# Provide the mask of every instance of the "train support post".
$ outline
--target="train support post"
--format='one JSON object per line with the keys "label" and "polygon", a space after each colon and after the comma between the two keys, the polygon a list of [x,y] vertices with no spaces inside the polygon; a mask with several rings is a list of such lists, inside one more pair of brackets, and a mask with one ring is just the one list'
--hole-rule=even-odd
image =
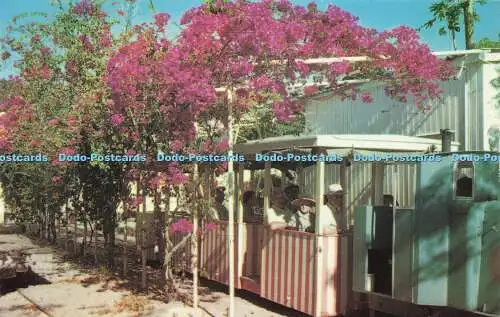
{"label": "train support post", "polygon": [[237,287],[240,288],[240,279],[243,274],[244,248],[243,250],[243,246],[244,233],[243,212],[243,202],[242,204],[244,185],[244,165],[239,163],[238,168],[237,180],[238,182],[238,188],[236,202],[237,200],[237,224],[238,222],[237,239],[238,246],[237,250],[238,252],[237,261]]}
{"label": "train support post", "polygon": [[325,165],[324,161],[318,161],[315,166],[316,170],[315,177],[316,181],[315,196],[316,206],[315,229],[315,282],[315,308],[314,317],[321,317],[323,297],[323,262],[322,258],[323,240],[320,235],[322,234],[322,221],[321,212],[324,201],[324,187]]}
{"label": "train support post", "polygon": [[[227,166],[228,208],[229,217],[228,226],[229,224],[228,231],[229,263],[229,297],[230,295],[229,312],[228,317],[235,317],[235,284],[234,286],[235,278],[234,247],[234,238],[235,240],[234,228],[234,165],[232,160],[229,160]],[[233,89],[227,89],[228,97],[228,116],[227,120],[228,134],[228,157],[233,156],[233,121],[232,110],[234,99],[234,93]]]}

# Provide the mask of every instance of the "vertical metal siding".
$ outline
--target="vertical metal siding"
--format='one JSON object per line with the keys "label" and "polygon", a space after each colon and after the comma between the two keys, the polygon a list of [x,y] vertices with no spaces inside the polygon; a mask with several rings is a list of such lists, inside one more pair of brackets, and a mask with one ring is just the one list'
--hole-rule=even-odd
{"label": "vertical metal siding", "polygon": [[[485,108],[489,101],[483,98],[493,88],[484,74],[484,65],[475,63],[467,65],[460,79],[442,83],[443,95],[430,103],[431,109],[425,112],[416,109],[410,100],[405,104],[397,102],[385,96],[383,87],[372,84],[363,86],[363,89],[371,91],[374,101],[370,104],[366,104],[359,100],[341,100],[333,96],[323,96],[310,100],[306,105],[306,134],[398,134],[414,136],[422,134],[436,133],[443,128],[449,128],[455,131],[455,140],[464,145],[467,137],[468,147],[462,150],[488,150],[488,145],[485,138]],[[468,106],[468,125],[464,124],[466,102]],[[455,63],[460,66],[462,59],[458,58]],[[466,82],[468,87],[466,92]]]}
{"label": "vertical metal siding", "polygon": [[474,129],[474,131],[466,134],[468,141],[468,150],[483,150],[483,146],[482,142],[483,136],[483,126],[482,115],[483,111],[482,102],[482,71],[477,65],[470,65],[467,71],[468,87],[466,99],[468,97],[468,126],[470,130]]}
{"label": "vertical metal siding", "polygon": [[[384,194],[392,194],[399,203],[401,208],[413,208],[415,195],[416,181],[416,164],[399,164],[397,165],[386,165],[384,176]],[[354,162],[348,170],[348,174],[349,188],[347,189],[348,211],[351,216],[350,219],[353,219],[352,215],[356,206],[364,205],[370,203],[371,193],[371,164],[357,164]],[[315,174],[314,166],[304,168],[304,179],[301,188],[305,194],[314,196],[315,190],[314,174]],[[325,186],[336,183],[340,183],[340,165],[327,165],[325,173]]]}
{"label": "vertical metal siding", "polygon": [[359,100],[341,100],[335,97],[312,100],[306,105],[307,134],[393,134],[414,135],[437,132],[442,128],[449,128],[457,131],[457,141],[461,138],[463,128],[461,124],[462,111],[464,100],[463,95],[464,79],[443,83],[442,87],[445,92],[441,98],[432,102],[430,111],[424,112],[418,110],[410,101],[406,104],[397,102],[385,96],[383,86],[372,86],[368,88],[373,95],[374,103],[366,104]]}
{"label": "vertical metal siding", "polygon": [[482,92],[483,116],[483,147],[488,150],[495,151],[500,151],[500,147],[499,140],[495,138],[495,131],[500,130],[500,113],[499,100],[497,96],[498,90],[493,85],[493,80],[496,80],[499,76],[499,60],[495,63],[487,64],[483,64],[481,68],[482,70],[482,76],[483,88]]}

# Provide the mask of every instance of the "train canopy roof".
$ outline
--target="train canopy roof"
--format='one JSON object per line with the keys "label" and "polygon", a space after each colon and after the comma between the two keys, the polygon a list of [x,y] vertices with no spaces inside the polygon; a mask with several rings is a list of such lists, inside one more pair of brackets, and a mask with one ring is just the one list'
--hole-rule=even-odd
{"label": "train canopy roof", "polygon": [[[252,155],[271,152],[297,152],[310,151],[316,148],[323,148],[330,154],[345,155],[349,153],[356,152],[361,154],[378,153],[399,153],[403,154],[416,153],[428,153],[432,147],[437,152],[441,151],[441,141],[429,138],[397,135],[391,134],[347,134],[343,135],[319,135],[289,136],[273,137],[260,140],[249,141],[244,143],[235,144],[233,148],[234,152],[245,155]],[[459,142],[452,142],[451,151],[458,151]]]}

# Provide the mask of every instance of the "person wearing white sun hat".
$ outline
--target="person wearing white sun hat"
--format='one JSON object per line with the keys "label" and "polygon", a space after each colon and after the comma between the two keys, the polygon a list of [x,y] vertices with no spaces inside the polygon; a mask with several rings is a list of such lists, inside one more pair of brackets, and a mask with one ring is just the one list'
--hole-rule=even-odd
{"label": "person wearing white sun hat", "polygon": [[339,184],[329,184],[327,192],[325,195],[325,204],[328,208],[328,211],[325,207],[325,212],[329,212],[335,220],[335,225],[336,231],[341,231],[344,229],[343,220],[343,215],[342,211],[343,207],[343,187]]}

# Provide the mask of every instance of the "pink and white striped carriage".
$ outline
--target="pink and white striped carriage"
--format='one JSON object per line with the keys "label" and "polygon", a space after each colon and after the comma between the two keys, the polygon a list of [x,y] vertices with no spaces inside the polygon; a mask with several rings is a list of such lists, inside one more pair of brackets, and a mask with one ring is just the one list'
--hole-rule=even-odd
{"label": "pink and white striped carriage", "polygon": [[[273,138],[234,145],[235,152],[245,155],[247,161],[237,166],[238,171],[234,176],[236,188],[231,199],[234,203],[229,210],[235,210],[234,241],[235,287],[257,294],[266,299],[316,317],[345,315],[357,305],[353,295],[352,281],[353,277],[353,239],[350,212],[356,204],[365,204],[369,201],[359,201],[360,191],[356,192],[352,183],[354,176],[348,174],[355,165],[373,166],[368,183],[381,185],[371,187],[368,199],[380,202],[383,195],[383,175],[379,171],[379,166],[370,162],[352,162],[352,154],[356,152],[366,154],[366,151],[387,152],[424,152],[429,146],[440,146],[439,141],[413,137],[360,135],[352,136],[319,135],[315,136]],[[325,185],[335,182],[344,188],[342,231],[325,233],[318,229],[324,228],[322,214],[316,215],[315,232],[311,233],[284,229],[272,229],[269,223],[271,181],[271,168],[296,170],[301,191],[314,194],[317,210],[322,210]],[[229,221],[217,221],[215,229],[203,235],[200,245],[199,270],[201,276],[225,285],[229,284]],[[244,186],[245,170],[259,170],[265,170],[263,197],[264,223],[243,223],[243,210],[241,199]],[[295,158],[290,160],[258,162],[256,154],[273,153],[286,156],[291,153],[298,155],[326,155],[337,154],[342,160],[325,161],[312,158],[299,162]],[[183,250],[179,250],[173,261],[190,271],[190,245]],[[325,176],[325,167],[331,164],[337,172]],[[251,171],[251,184],[254,175]]]}

